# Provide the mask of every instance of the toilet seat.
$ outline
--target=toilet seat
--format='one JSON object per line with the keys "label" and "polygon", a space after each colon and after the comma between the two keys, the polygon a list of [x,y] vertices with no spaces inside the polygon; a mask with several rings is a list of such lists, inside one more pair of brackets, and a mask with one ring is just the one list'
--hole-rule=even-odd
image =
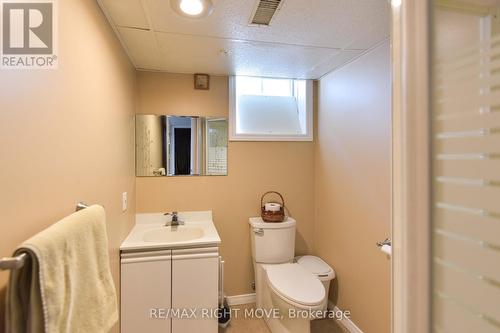
{"label": "toilet seat", "polygon": [[325,298],[325,290],[323,285],[317,277],[298,264],[294,263],[295,264],[284,264],[268,266],[266,269],[267,278],[270,288],[281,298],[285,301],[303,306],[312,307],[321,305]]}

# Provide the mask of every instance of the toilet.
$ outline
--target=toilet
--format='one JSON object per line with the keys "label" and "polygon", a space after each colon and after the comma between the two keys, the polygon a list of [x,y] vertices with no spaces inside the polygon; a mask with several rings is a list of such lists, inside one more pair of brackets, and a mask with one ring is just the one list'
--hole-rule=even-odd
{"label": "toilet", "polygon": [[273,333],[310,333],[310,321],[327,309],[329,288],[331,280],[335,278],[335,271],[320,258],[309,255],[294,257],[295,243],[296,221],[289,217],[282,223],[266,223],[259,217],[249,219],[251,237],[252,255],[255,274],[256,306],[260,309],[264,310],[266,323]]}

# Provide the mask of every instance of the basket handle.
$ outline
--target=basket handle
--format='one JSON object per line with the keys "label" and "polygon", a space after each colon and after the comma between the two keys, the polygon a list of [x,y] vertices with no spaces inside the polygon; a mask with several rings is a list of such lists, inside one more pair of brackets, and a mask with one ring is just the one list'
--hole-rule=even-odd
{"label": "basket handle", "polygon": [[264,205],[264,197],[269,194],[276,194],[281,198],[283,209],[285,206],[285,202],[283,197],[279,192],[273,191],[268,191],[263,194],[261,198],[261,207],[265,206]]}

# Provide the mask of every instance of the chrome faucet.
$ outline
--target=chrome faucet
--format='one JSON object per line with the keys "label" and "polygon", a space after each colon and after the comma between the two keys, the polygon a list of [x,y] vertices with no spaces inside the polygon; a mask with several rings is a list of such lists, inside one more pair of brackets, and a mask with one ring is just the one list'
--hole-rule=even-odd
{"label": "chrome faucet", "polygon": [[172,217],[171,221],[166,222],[165,226],[175,226],[184,225],[184,221],[180,221],[178,218],[178,212],[176,211],[172,211],[174,212],[170,212],[163,214],[166,216],[171,215]]}

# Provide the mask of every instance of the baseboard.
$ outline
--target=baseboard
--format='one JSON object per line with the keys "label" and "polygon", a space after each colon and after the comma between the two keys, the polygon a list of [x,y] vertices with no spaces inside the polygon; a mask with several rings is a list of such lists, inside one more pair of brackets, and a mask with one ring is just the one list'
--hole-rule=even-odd
{"label": "baseboard", "polygon": [[[230,296],[226,296],[226,299],[229,306],[248,304],[255,303],[256,301],[256,293],[248,294]],[[364,333],[350,318],[344,318],[338,321],[343,327],[351,333]],[[329,300],[328,307],[329,309],[333,309],[336,312],[342,311]]]}
{"label": "baseboard", "polygon": [[230,296],[226,296],[226,300],[227,300],[229,306],[238,305],[248,304],[257,302],[256,301],[256,295],[257,294],[253,293],[251,294],[247,294]]}
{"label": "baseboard", "polygon": [[[363,332],[351,319],[347,318],[344,318],[338,321],[346,330],[347,330],[351,333],[363,333]],[[342,311],[330,301],[329,302],[328,307],[329,309],[333,309],[335,312]]]}

